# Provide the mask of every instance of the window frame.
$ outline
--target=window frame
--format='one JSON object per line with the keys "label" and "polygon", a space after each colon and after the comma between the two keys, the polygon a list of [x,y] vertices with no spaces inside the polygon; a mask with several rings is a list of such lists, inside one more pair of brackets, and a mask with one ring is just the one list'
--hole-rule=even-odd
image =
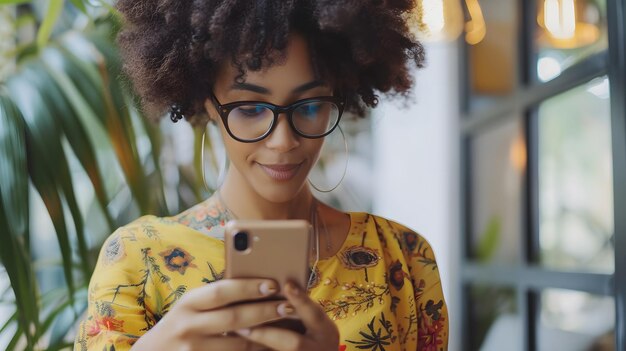
{"label": "window frame", "polygon": [[[533,39],[536,26],[536,1],[513,0],[518,9],[519,19],[517,55],[518,63],[516,72],[517,82],[515,92],[486,107],[471,109],[470,73],[468,44],[459,39],[461,83],[460,94],[461,107],[460,152],[461,217],[459,261],[460,281],[457,286],[460,290],[461,343],[470,346],[470,285],[477,284],[512,287],[516,292],[518,313],[522,319],[523,350],[537,351],[537,327],[540,311],[540,295],[542,290],[556,288],[614,297],[616,310],[615,331],[615,350],[626,350],[626,216],[618,211],[626,207],[626,0],[607,0],[607,25],[609,46],[607,50],[593,55],[563,71],[560,76],[544,83],[536,80],[536,56]],[[611,100],[611,121],[614,195],[615,269],[613,274],[557,271],[538,265],[540,252],[539,241],[538,170],[538,142],[537,109],[541,102],[602,76],[609,76]],[[479,263],[471,258],[472,198],[472,165],[470,145],[472,137],[479,132],[487,130],[498,122],[522,117],[523,132],[526,138],[528,165],[523,175],[522,234],[519,244],[521,262],[514,266],[503,266],[496,263]]]}

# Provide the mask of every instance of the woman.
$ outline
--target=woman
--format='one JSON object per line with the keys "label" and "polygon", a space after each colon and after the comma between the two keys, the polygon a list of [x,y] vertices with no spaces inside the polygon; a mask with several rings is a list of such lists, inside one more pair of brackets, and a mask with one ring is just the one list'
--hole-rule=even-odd
{"label": "woman", "polygon": [[[411,88],[410,63],[422,66],[423,48],[409,33],[405,20],[413,6],[412,1],[353,1],[145,0],[118,0],[117,7],[127,20],[118,38],[127,72],[148,114],[161,115],[168,107],[173,121],[185,118],[195,124],[214,123],[220,128],[230,165],[222,185],[212,197],[176,216],[164,218],[146,216],[117,230],[105,243],[90,285],[88,317],[81,323],[75,346],[80,350],[252,350],[447,350],[448,318],[435,258],[426,240],[413,231],[389,220],[365,213],[344,213],[315,199],[306,180],[318,157],[326,135],[334,131],[344,110],[363,116],[365,106],[377,105],[376,92],[404,94]],[[235,302],[258,299],[277,293],[276,282],[264,279],[221,279],[224,266],[223,224],[230,219],[309,219],[317,233],[315,274],[307,287],[291,284],[284,288],[287,300],[241,304]],[[301,319],[307,330],[305,334],[259,324],[281,316]]]}

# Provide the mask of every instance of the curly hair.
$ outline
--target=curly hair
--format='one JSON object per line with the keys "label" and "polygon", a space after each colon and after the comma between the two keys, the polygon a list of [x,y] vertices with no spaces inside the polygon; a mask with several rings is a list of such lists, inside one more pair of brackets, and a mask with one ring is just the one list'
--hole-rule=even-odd
{"label": "curly hair", "polygon": [[365,114],[365,106],[374,107],[379,103],[376,92],[407,97],[413,83],[409,65],[413,62],[418,68],[424,64],[424,48],[409,31],[406,20],[415,5],[413,0],[117,0],[116,7],[124,17],[123,27],[117,38],[123,61],[123,70],[130,79],[146,114],[152,118],[160,118],[174,102],[182,108],[187,119],[196,124],[207,119],[203,104],[213,84],[220,64],[229,60],[239,69],[238,80],[244,80],[246,71],[258,71],[279,63],[284,59],[290,32],[298,32],[307,41],[315,74],[328,82],[346,97],[349,111],[361,117]]}

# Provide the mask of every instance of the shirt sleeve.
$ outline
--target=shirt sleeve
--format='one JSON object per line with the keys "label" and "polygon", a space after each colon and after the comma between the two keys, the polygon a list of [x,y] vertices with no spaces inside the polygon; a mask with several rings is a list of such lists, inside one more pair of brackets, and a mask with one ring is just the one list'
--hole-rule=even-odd
{"label": "shirt sleeve", "polygon": [[441,282],[435,255],[428,241],[413,231],[405,230],[402,234],[402,239],[405,249],[411,279],[415,292],[417,325],[418,331],[418,350],[429,350],[446,351],[448,348],[449,326],[447,305],[443,294]]}
{"label": "shirt sleeve", "polygon": [[80,323],[75,341],[74,350],[114,350],[118,351],[129,350],[137,339],[155,324],[154,318],[146,304],[146,298],[151,292],[152,287],[149,270],[143,269],[142,254],[143,250],[137,247],[133,233],[122,227],[110,236],[105,242],[102,248],[93,274],[89,286],[87,315],[84,320]]}

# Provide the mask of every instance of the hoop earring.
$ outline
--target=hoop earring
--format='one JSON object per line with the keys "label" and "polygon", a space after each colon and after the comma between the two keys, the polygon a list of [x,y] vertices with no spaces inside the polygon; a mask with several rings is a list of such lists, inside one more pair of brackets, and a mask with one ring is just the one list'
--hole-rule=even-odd
{"label": "hoop earring", "polygon": [[347,141],[346,137],[343,131],[339,125],[337,127],[341,134],[343,141],[344,148],[346,157],[346,160],[343,169],[342,175],[339,181],[336,185],[329,189],[323,189],[317,186],[312,182],[310,178],[307,178],[309,184],[317,191],[323,193],[329,193],[336,189],[343,181],[346,175],[348,166],[349,153]]}
{"label": "hoop earring", "polygon": [[[202,135],[201,148],[201,171],[203,183],[207,191],[210,193],[219,188],[222,184],[227,170],[228,162],[224,145],[216,145],[216,143],[212,142],[221,138],[221,136],[218,130],[209,131],[209,136],[207,137],[207,131],[210,125],[216,126],[216,122],[210,121],[205,128]],[[209,139],[209,148],[211,151],[211,157],[214,168],[217,168],[217,174],[215,178],[215,183],[213,189],[207,183],[206,175],[205,140]],[[222,157],[218,157],[220,153]]]}

